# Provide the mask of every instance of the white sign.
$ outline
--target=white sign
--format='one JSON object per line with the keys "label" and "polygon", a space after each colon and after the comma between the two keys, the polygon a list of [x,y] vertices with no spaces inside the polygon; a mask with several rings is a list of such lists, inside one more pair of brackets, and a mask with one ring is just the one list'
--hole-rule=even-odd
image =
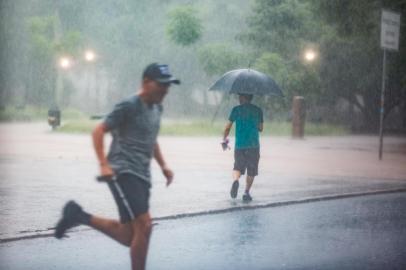
{"label": "white sign", "polygon": [[396,52],[399,48],[399,40],[400,18],[400,14],[384,10],[382,10],[381,25],[381,47],[385,49],[396,50]]}

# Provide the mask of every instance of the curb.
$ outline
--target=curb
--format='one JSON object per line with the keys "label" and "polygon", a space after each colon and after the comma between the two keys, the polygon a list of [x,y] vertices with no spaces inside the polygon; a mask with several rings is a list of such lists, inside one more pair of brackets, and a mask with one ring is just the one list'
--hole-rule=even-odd
{"label": "curb", "polygon": [[359,197],[372,195],[376,195],[406,192],[406,188],[400,188],[396,189],[380,190],[365,192],[347,193],[341,194],[337,194],[321,196],[317,196],[295,200],[282,201],[263,204],[241,206],[215,210],[211,210],[199,212],[191,213],[180,214],[168,216],[153,218],[153,221],[167,220],[171,220],[184,218],[191,217],[207,215],[219,214],[238,211],[248,210],[277,207],[308,203],[323,201],[342,199],[355,197]]}
{"label": "curb", "polygon": [[[342,199],[349,198],[366,196],[387,194],[398,193],[406,192],[406,188],[400,188],[396,189],[391,189],[362,192],[349,193],[310,197],[294,200],[275,202],[263,204],[251,205],[232,207],[221,209],[204,211],[200,212],[179,214],[167,216],[152,218],[153,222],[159,221],[170,220],[175,220],[184,218],[195,217],[199,216],[220,214],[239,211],[267,208],[287,206],[291,205],[325,201]],[[53,237],[54,233],[53,232],[54,228],[46,228],[47,233],[42,233],[17,237],[6,238],[0,239],[0,244],[24,240],[28,240],[32,239],[41,238]],[[70,232],[79,232],[93,230],[92,228],[88,228],[84,229],[76,230]]]}

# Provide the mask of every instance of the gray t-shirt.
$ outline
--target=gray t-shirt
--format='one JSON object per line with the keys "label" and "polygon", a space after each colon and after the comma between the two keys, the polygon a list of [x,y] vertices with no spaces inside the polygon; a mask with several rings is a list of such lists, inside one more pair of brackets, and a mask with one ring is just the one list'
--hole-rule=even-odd
{"label": "gray t-shirt", "polygon": [[104,122],[108,129],[112,132],[113,139],[108,156],[108,160],[116,175],[126,173],[134,174],[151,185],[150,163],[154,150],[160,126],[160,120],[162,112],[162,106],[157,104],[149,105],[144,102],[136,94],[117,104],[109,115],[105,118]]}

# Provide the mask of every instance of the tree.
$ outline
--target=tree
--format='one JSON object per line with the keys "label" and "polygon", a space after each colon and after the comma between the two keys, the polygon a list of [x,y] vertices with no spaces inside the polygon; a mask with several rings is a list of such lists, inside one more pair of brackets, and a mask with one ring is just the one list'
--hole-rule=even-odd
{"label": "tree", "polygon": [[[272,76],[279,77],[284,81],[285,90],[289,95],[296,93],[304,95],[308,102],[314,105],[321,104],[335,105],[339,99],[343,99],[359,109],[362,113],[364,120],[361,127],[365,130],[378,130],[382,64],[382,51],[379,44],[381,8],[393,9],[402,13],[405,18],[406,2],[401,0],[361,0],[357,1],[345,0],[320,1],[316,0],[255,0],[253,8],[253,15],[249,17],[249,31],[240,36],[242,41],[252,46],[257,65]],[[405,88],[406,60],[406,46],[401,45],[399,53],[388,53],[387,69],[388,73],[385,109],[385,116],[389,115],[394,108],[401,106],[406,109],[406,92]],[[320,56],[319,62],[314,66],[305,66],[298,60],[300,53],[308,44],[317,44]],[[401,44],[406,42],[405,23],[401,27]],[[282,68],[283,62],[288,68]],[[403,120],[406,126],[406,115]],[[278,71],[273,67],[278,67]],[[280,74],[285,71],[285,75]]]}
{"label": "tree", "polygon": [[7,105],[11,104],[20,106],[24,95],[25,82],[28,76],[29,70],[26,63],[27,61],[28,46],[27,33],[24,19],[29,10],[29,6],[23,4],[24,1],[20,0],[13,1],[0,1],[0,59],[1,63],[0,68],[0,105],[3,109]]}
{"label": "tree", "polygon": [[29,64],[30,69],[29,78],[29,83],[27,87],[25,102],[32,104],[49,106],[59,104],[58,96],[70,96],[66,93],[57,93],[58,85],[58,58],[62,55],[69,55],[73,57],[78,55],[81,50],[82,41],[81,34],[76,31],[67,31],[64,36],[58,26],[60,24],[58,16],[42,16],[40,17],[32,17],[27,20],[30,36],[30,60]]}
{"label": "tree", "polygon": [[171,11],[169,14],[169,22],[167,26],[167,33],[169,36],[170,40],[179,45],[184,46],[189,46],[197,41],[201,37],[203,28],[201,22],[196,16],[196,11],[193,7],[189,6],[179,6]]}
{"label": "tree", "polygon": [[[254,60],[254,67],[274,78],[282,87],[289,105],[293,95],[303,95],[310,106],[317,104],[320,94],[322,91],[318,75],[318,64],[313,66],[305,64],[302,60],[302,53],[304,49],[316,43],[321,32],[324,31],[315,19],[308,1],[292,0],[274,0],[270,1],[266,0],[255,0],[253,8],[253,14],[248,17],[248,31],[240,35],[240,38],[243,43],[251,46]],[[281,107],[271,100],[267,101],[275,109],[281,109]]]}
{"label": "tree", "polygon": [[29,50],[30,60],[28,64],[30,72],[28,73],[29,79],[26,87],[24,104],[45,105],[50,105],[53,101],[55,85],[55,80],[56,72],[54,59],[55,45],[53,41],[54,37],[54,17],[31,17],[27,22],[30,35],[30,52]]}
{"label": "tree", "polygon": [[226,72],[240,67],[248,65],[248,61],[244,55],[235,51],[229,48],[232,46],[228,44],[215,43],[213,44],[208,44],[198,49],[199,64],[200,63],[204,71],[208,76],[221,75]]}
{"label": "tree", "polygon": [[300,50],[310,42],[315,41],[320,33],[320,27],[311,11],[308,1],[294,0],[255,0],[253,7],[253,14],[248,17],[248,21],[249,31],[241,35],[241,39],[248,44],[254,47],[255,51],[259,54],[266,52],[275,52],[281,55],[283,58],[291,60],[292,56],[296,56],[300,54]]}
{"label": "tree", "polygon": [[[1,48],[2,61],[0,81],[1,87],[1,102],[21,106],[29,105],[44,106],[49,106],[53,101],[53,91],[55,90],[57,54],[62,51],[72,53],[76,50],[77,46],[80,42],[81,37],[81,33],[71,27],[66,27],[65,22],[60,23],[59,18],[60,13],[64,14],[71,5],[79,1],[74,1],[34,0],[30,1],[16,0],[0,1],[1,23],[2,34],[1,35]],[[65,30],[60,30],[60,40],[56,42],[56,27],[59,23]],[[70,23],[76,20],[73,18],[69,18]]]}
{"label": "tree", "polygon": [[[405,18],[406,2],[399,0],[381,1],[377,0],[371,1],[364,0],[356,1],[345,0],[341,1],[335,0],[326,2],[313,0],[314,11],[327,23],[332,27],[332,31],[329,35],[325,35],[321,41],[321,51],[323,57],[321,78],[324,86],[328,92],[329,97],[333,99],[342,98],[357,107],[362,113],[364,117],[363,129],[373,131],[378,130],[381,85],[382,75],[382,51],[379,45],[381,8],[393,9],[402,13],[402,17]],[[406,86],[405,82],[406,66],[406,48],[401,45],[398,53],[389,53],[387,64],[387,90],[385,98],[385,117],[397,106],[406,106]],[[400,44],[405,44],[406,40],[405,23],[400,29],[401,37]],[[406,116],[404,116],[404,125],[406,125]]]}

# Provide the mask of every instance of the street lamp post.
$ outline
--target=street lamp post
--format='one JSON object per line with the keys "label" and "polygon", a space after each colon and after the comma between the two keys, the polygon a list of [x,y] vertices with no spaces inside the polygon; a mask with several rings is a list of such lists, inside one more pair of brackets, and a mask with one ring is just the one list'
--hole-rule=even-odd
{"label": "street lamp post", "polygon": [[56,106],[57,106],[61,105],[63,90],[64,92],[63,75],[60,70],[64,71],[66,71],[68,70],[73,66],[73,62],[71,58],[67,56],[64,56],[60,57],[58,65],[59,66],[57,74],[57,84],[55,96],[55,100]]}
{"label": "street lamp post", "polygon": [[[85,51],[84,55],[84,59],[87,63],[88,64],[86,68],[86,94],[87,98],[91,98],[90,97],[91,88],[94,88],[95,74],[94,75],[95,72],[93,67],[93,63],[95,62],[97,57],[96,53],[92,50],[89,49]],[[99,89],[96,87],[94,90],[96,91],[95,96],[95,107],[97,111],[99,108]],[[90,78],[91,75],[91,80]]]}
{"label": "street lamp post", "polygon": [[[97,56],[95,52],[91,50],[86,50],[83,55],[82,61],[73,60],[72,58],[66,55],[60,56],[57,60],[56,67],[57,65],[56,74],[56,84],[54,90],[53,97],[54,101],[49,111],[49,116],[48,121],[53,128],[59,125],[60,117],[60,107],[62,103],[62,97],[64,89],[64,84],[63,79],[64,73],[80,62],[84,62],[90,64],[97,60]],[[90,96],[90,73],[94,74],[94,71],[90,72],[88,67],[86,67],[86,92],[87,98],[91,97]],[[99,105],[98,94],[98,90],[96,87],[96,108],[98,109]],[[57,118],[57,121],[52,120]],[[57,115],[57,117],[53,116]]]}
{"label": "street lamp post", "polygon": [[[292,106],[292,137],[295,138],[303,138],[304,136],[304,131],[306,115],[305,100],[303,96],[295,96],[293,97]],[[302,60],[310,64],[314,62],[317,58],[318,54],[315,50],[309,48],[304,51]]]}
{"label": "street lamp post", "polygon": [[60,125],[61,119],[61,111],[59,106],[60,106],[62,99],[62,94],[64,90],[63,79],[61,72],[61,70],[67,70],[71,68],[72,64],[72,60],[67,56],[63,56],[58,59],[58,62],[56,72],[56,84],[54,89],[53,98],[53,103],[48,111],[48,123],[52,128],[54,130]]}

